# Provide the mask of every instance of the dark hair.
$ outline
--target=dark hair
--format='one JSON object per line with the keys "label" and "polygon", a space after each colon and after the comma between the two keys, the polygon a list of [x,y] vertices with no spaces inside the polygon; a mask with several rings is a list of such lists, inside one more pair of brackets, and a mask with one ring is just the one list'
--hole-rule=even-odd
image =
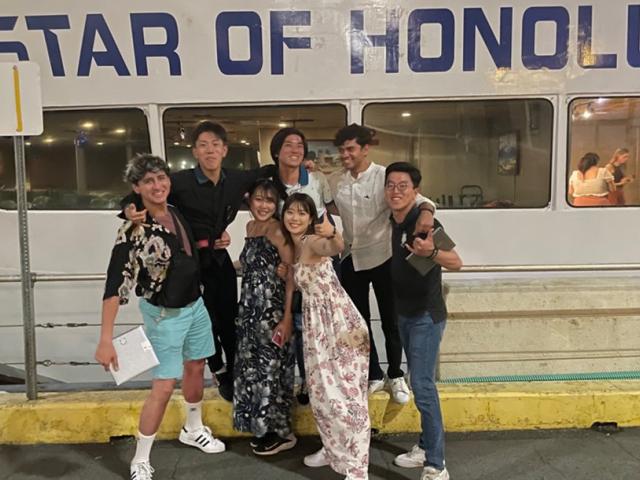
{"label": "dark hair", "polygon": [[170,174],[170,170],[166,162],[160,157],[149,154],[137,154],[127,163],[124,174],[124,181],[133,184],[137,184],[149,172],[155,173],[162,171],[168,175]]}
{"label": "dark hair", "polygon": [[394,172],[407,173],[410,177],[414,188],[418,188],[420,184],[422,177],[421,173],[419,169],[413,165],[407,162],[396,162],[387,166],[385,173],[385,184],[387,180],[389,175]]}
{"label": "dark hair", "polygon": [[248,191],[247,203],[249,203],[250,198],[255,192],[260,190],[264,192],[269,197],[273,200],[276,206],[276,210],[273,218],[279,219],[278,210],[279,203],[280,197],[278,190],[272,181],[268,179],[258,179],[250,188]]}
{"label": "dark hair", "polygon": [[346,141],[354,139],[361,147],[372,144],[376,131],[367,127],[353,123],[337,131],[334,138],[334,146],[340,146],[346,142]]}
{"label": "dark hair", "polygon": [[600,159],[596,153],[590,152],[584,155],[580,160],[577,167],[580,172],[584,173],[590,168],[598,164]]}
{"label": "dark hair", "polygon": [[290,233],[287,229],[284,223],[285,212],[294,204],[299,204],[303,210],[309,214],[311,218],[311,222],[305,234],[309,235],[314,233],[314,226],[318,219],[317,209],[316,208],[315,203],[311,197],[303,193],[296,192],[287,197],[284,203],[282,210],[281,227],[286,239],[287,243],[293,244],[293,240]]}
{"label": "dark hair", "polygon": [[306,158],[308,154],[308,144],[305,136],[302,131],[296,128],[292,127],[286,127],[288,128],[283,128],[276,132],[273,137],[270,144],[270,153],[272,158],[277,165],[278,163],[278,156],[285,140],[289,135],[295,135],[299,136],[302,140],[304,147],[304,158]]}
{"label": "dark hair", "polygon": [[191,134],[191,142],[194,147],[200,135],[205,132],[209,132],[215,134],[226,146],[228,142],[227,131],[221,124],[210,121],[201,121],[194,129]]}

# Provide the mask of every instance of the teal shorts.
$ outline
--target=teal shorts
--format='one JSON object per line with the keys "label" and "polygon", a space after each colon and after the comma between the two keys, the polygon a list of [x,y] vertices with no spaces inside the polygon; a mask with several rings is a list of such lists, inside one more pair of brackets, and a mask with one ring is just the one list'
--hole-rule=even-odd
{"label": "teal shorts", "polygon": [[154,306],[144,299],[140,299],[139,307],[143,317],[146,332],[160,363],[153,370],[153,379],[181,379],[183,374],[183,365],[185,361],[205,359],[213,355],[215,351],[210,318],[201,297],[186,307],[178,308],[169,308]]}

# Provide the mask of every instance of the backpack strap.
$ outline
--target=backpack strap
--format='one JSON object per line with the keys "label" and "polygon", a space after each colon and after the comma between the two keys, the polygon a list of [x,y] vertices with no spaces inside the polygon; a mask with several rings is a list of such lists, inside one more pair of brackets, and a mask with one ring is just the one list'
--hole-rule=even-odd
{"label": "backpack strap", "polygon": [[169,208],[169,212],[171,216],[175,226],[176,230],[176,235],[178,239],[179,244],[182,250],[186,251],[183,238],[184,240],[185,233],[182,225],[178,218],[172,210],[173,209]]}

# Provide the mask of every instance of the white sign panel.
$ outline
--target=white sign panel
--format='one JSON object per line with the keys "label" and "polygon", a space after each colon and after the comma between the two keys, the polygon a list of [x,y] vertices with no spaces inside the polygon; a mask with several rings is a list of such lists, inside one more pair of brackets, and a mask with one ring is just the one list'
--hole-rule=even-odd
{"label": "white sign panel", "polygon": [[38,64],[34,62],[20,62],[10,63],[0,63],[0,136],[25,136],[40,135],[43,130],[42,99],[40,83],[40,69]]}
{"label": "white sign panel", "polygon": [[0,0],[0,61],[30,60],[39,63],[42,71],[45,106],[208,103],[241,102],[406,98],[527,94],[552,95],[560,91],[595,94],[610,87],[613,75],[620,91],[637,91],[640,66],[640,0],[545,0],[539,3],[528,0],[339,0],[220,0],[205,2],[178,2],[171,0],[139,0],[135,2],[92,0],[50,0],[46,2]]}

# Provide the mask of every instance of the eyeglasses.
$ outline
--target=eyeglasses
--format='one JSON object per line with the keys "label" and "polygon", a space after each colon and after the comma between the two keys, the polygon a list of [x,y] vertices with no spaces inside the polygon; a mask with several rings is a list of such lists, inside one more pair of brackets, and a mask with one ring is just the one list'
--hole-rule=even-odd
{"label": "eyeglasses", "polygon": [[406,191],[410,188],[411,188],[411,184],[408,182],[403,182],[397,183],[387,182],[385,185],[385,189],[390,192],[391,192],[397,189],[398,191],[402,193]]}

